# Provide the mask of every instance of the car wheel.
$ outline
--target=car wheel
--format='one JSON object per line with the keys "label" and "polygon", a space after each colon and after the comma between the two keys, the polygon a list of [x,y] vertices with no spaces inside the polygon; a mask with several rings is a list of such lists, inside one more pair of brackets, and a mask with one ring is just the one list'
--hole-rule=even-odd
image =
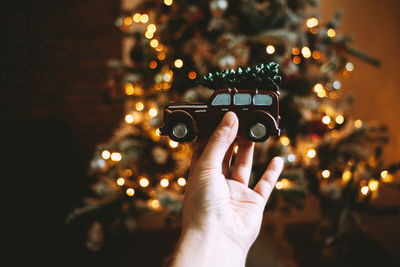
{"label": "car wheel", "polygon": [[266,140],[270,135],[268,125],[267,123],[259,121],[253,123],[251,123],[248,128],[248,136],[251,141],[260,142],[262,142]]}
{"label": "car wheel", "polygon": [[192,138],[192,130],[188,123],[182,122],[176,122],[171,128],[170,134],[169,135],[171,139],[178,142],[185,141],[189,141],[194,138]]}

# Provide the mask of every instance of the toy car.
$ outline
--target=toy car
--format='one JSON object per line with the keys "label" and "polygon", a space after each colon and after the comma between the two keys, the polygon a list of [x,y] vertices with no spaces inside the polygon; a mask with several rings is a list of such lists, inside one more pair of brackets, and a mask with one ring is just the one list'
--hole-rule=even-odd
{"label": "toy car", "polygon": [[172,103],[165,106],[164,111],[163,125],[160,129],[160,135],[167,135],[173,140],[179,142],[192,141],[196,136],[205,137],[210,136],[224,116],[225,112],[232,111],[237,115],[239,122],[238,136],[243,136],[254,142],[263,142],[270,136],[280,136],[279,121],[279,91],[259,90],[255,89],[249,90],[239,89],[217,89],[209,99],[208,103],[190,103],[186,102],[180,103]]}

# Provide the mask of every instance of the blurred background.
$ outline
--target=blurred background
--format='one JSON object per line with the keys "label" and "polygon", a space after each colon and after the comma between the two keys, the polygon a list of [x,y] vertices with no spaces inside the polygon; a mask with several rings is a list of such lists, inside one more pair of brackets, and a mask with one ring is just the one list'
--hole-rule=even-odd
{"label": "blurred background", "polygon": [[[34,263],[56,266],[160,266],[166,262],[179,235],[179,227],[172,224],[166,226],[152,213],[135,220],[132,233],[120,232],[116,235],[102,230],[107,223],[112,205],[103,213],[96,214],[96,220],[80,220],[72,224],[66,224],[66,218],[78,207],[82,207],[82,199],[92,195],[93,173],[88,171],[101,143],[107,143],[118,129],[128,107],[113,95],[110,83],[110,59],[128,60],[132,43],[126,36],[126,32],[116,27],[119,18],[142,1],[131,0],[75,1],[25,0],[7,4],[3,11],[3,62],[1,100],[1,111],[4,161],[2,202],[5,210],[2,237],[9,251],[5,266],[30,266]],[[400,92],[394,87],[397,75],[400,22],[398,18],[400,3],[394,0],[374,1],[320,0],[318,16],[320,26],[330,21],[339,8],[344,16],[335,31],[351,36],[354,40],[351,45],[379,60],[381,66],[374,66],[355,56],[350,56],[354,69],[349,77],[341,80],[341,91],[355,94],[350,116],[356,120],[384,123],[388,128],[387,134],[389,141],[384,147],[382,158],[384,166],[400,161],[400,127],[397,123],[397,115],[400,111]],[[312,236],[321,215],[318,211],[320,206],[315,197],[306,195],[302,209],[286,213],[274,211],[266,213],[260,235],[249,254],[247,266],[336,266],[343,263],[354,266],[399,266],[400,218],[398,212],[400,197],[397,185],[383,189],[379,196],[378,206],[390,206],[394,212],[376,212],[357,216],[363,223],[365,235],[344,239],[339,252],[332,247],[315,244]],[[393,182],[398,184],[400,176],[394,173]],[[335,259],[338,255],[346,255],[342,262]],[[97,244],[89,245],[88,239]]]}

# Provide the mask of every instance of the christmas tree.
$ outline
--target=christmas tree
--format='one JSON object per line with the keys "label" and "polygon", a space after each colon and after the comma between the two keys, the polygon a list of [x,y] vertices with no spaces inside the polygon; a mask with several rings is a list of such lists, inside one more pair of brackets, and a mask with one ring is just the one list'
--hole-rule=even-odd
{"label": "christmas tree", "polygon": [[[213,0],[209,1],[149,0],[137,5],[131,10],[124,10],[115,24],[132,43],[129,63],[110,59],[110,101],[120,101],[124,106],[125,114],[110,140],[98,146],[90,165],[90,173],[95,179],[92,196],[84,200],[84,205],[73,211],[67,219],[69,223],[83,216],[96,218],[100,214],[124,229],[134,232],[137,219],[145,212],[166,211],[165,223],[170,224],[179,218],[192,150],[192,143],[178,143],[158,134],[162,121],[162,110],[165,103],[178,101],[205,102],[219,84],[212,83],[222,70],[245,72],[248,67],[275,62],[279,63],[280,89],[280,127],[283,134],[279,137],[271,137],[265,142],[256,145],[251,184],[255,184],[265,168],[265,163],[278,154],[285,159],[285,169],[276,185],[275,195],[281,195],[289,203],[301,208],[303,199],[308,195],[314,195],[320,202],[322,218],[320,240],[328,244],[351,232],[362,230],[362,224],[353,217],[353,213],[378,210],[372,203],[382,183],[390,184],[399,164],[384,165],[381,152],[387,142],[386,127],[351,118],[351,97],[341,93],[341,80],[350,77],[354,67],[350,57],[358,57],[371,64],[380,65],[375,59],[351,46],[351,38],[340,35],[337,29],[341,16],[339,12],[327,23],[322,26],[318,19],[318,0],[243,0],[239,1]],[[90,231],[101,231],[101,225],[96,221]],[[95,251],[99,247],[89,242],[88,246]],[[383,212],[391,213],[393,209],[387,208]]]}

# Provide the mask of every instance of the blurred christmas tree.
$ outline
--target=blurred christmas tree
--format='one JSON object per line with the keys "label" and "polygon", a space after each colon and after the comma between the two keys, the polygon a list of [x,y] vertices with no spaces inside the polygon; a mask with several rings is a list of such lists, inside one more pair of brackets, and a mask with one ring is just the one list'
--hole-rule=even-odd
{"label": "blurred christmas tree", "polygon": [[[110,141],[99,145],[90,166],[90,174],[96,178],[93,188],[94,195],[84,200],[85,206],[76,209],[67,219],[68,223],[82,216],[97,218],[103,217],[113,225],[131,231],[135,231],[136,221],[142,212],[167,211],[166,223],[172,223],[174,214],[179,214],[191,156],[192,143],[180,144],[158,135],[162,120],[160,112],[165,104],[171,101],[184,101],[199,102],[207,100],[212,91],[196,84],[196,79],[202,75],[224,69],[252,66],[273,61],[279,63],[279,74],[282,78],[280,104],[282,136],[256,145],[252,183],[262,174],[268,161],[275,155],[280,155],[285,159],[286,165],[282,178],[277,182],[275,194],[283,195],[287,202],[301,208],[303,198],[311,193],[320,200],[322,218],[320,240],[329,243],[350,232],[359,231],[363,227],[353,216],[356,211],[378,211],[373,202],[382,184],[393,183],[393,174],[399,167],[398,163],[386,167],[381,157],[383,148],[387,142],[386,129],[383,125],[370,124],[352,118],[350,109],[352,97],[341,94],[341,80],[349,77],[354,68],[348,57],[355,56],[378,66],[378,61],[349,46],[351,38],[339,35],[337,29],[340,18],[339,11],[331,21],[323,25],[318,21],[317,0],[245,0],[237,1],[217,0],[206,1],[202,0],[146,0],[131,10],[125,10],[115,24],[132,42],[129,63],[113,60],[109,61],[110,73],[110,99],[124,103],[125,115]],[[88,246],[95,251],[104,237],[92,233],[107,230],[96,222],[89,232]],[[383,209],[390,213],[392,209]]]}

